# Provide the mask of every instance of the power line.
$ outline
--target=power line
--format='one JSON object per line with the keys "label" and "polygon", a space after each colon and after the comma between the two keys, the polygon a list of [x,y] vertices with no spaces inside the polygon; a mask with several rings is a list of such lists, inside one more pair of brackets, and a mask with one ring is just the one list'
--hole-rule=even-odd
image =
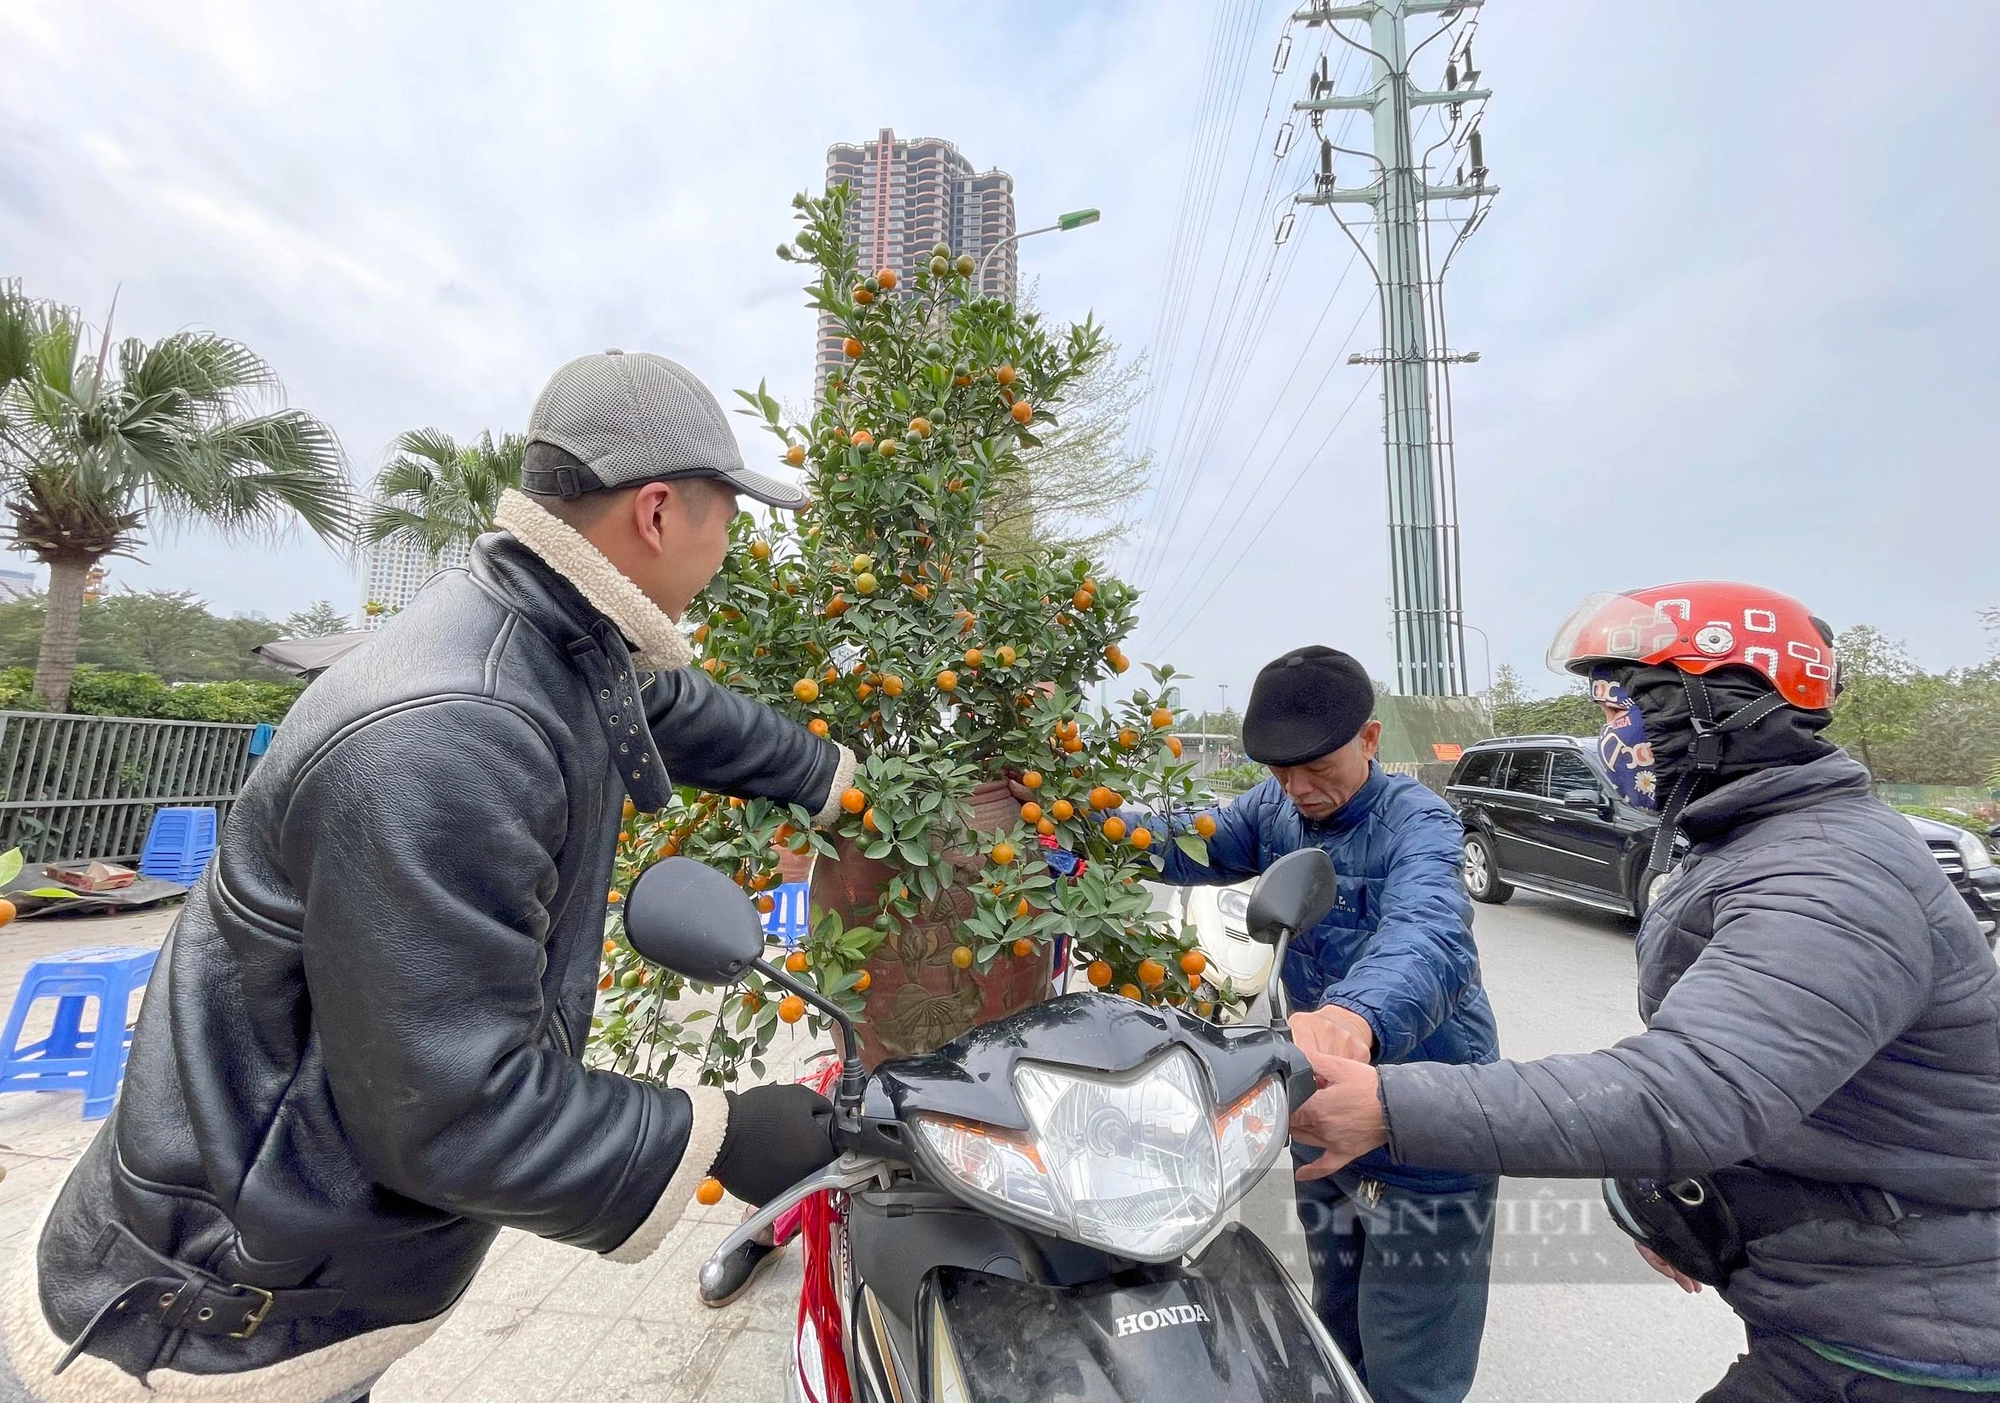
{"label": "power line", "polygon": [[[1219,91],[1218,82],[1223,36],[1227,28],[1228,11],[1219,8],[1210,38],[1190,146],[1190,155],[1185,168],[1166,260],[1169,272],[1176,268],[1182,245],[1188,233],[1190,214],[1197,189],[1195,177],[1206,145],[1202,134],[1212,123],[1212,114]],[[1157,344],[1160,333],[1166,322],[1173,284],[1171,277],[1163,282],[1153,330],[1153,343]]]}
{"label": "power line", "polygon": [[[1155,508],[1142,524],[1134,581],[1143,589],[1150,589],[1166,562],[1171,541],[1176,537],[1212,450],[1236,404],[1243,383],[1303,242],[1293,244],[1276,287],[1271,286],[1271,270],[1279,251],[1273,247],[1258,294],[1238,321],[1241,290],[1251,267],[1246,261],[1227,305],[1231,310],[1219,337],[1210,338],[1206,324],[1199,345],[1215,347],[1196,390],[1192,376],[1188,394],[1180,397],[1175,434],[1156,480]],[[1285,165],[1282,155],[1274,165],[1260,201],[1259,224],[1265,224],[1280,206],[1270,198]],[[1344,53],[1333,76],[1317,75],[1312,87],[1330,89],[1344,77],[1351,54]],[[1296,143],[1301,179],[1315,154],[1310,143]],[[1344,113],[1341,137],[1356,114]],[[1221,393],[1211,397],[1219,373]],[[1332,39],[1322,36],[1322,55]]]}
{"label": "power line", "polygon": [[1152,650],[1156,655],[1165,653],[1205,610],[1272,521],[1309,470],[1331,442],[1334,435],[1369,386],[1364,380],[1313,454],[1307,458],[1258,528],[1231,563],[1229,569],[1210,592],[1174,633]]}
{"label": "power line", "polygon": [[[1254,154],[1246,166],[1220,263],[1226,268],[1233,263],[1237,238],[1257,164]],[[1212,280],[1211,296],[1196,341],[1197,348],[1213,344],[1210,335],[1225,279],[1219,277]],[[1187,406],[1190,396],[1183,396],[1178,402],[1180,409],[1175,418],[1175,429],[1166,454],[1170,476],[1177,449],[1188,422]],[[1274,75],[1257,133],[1257,142],[1252,152],[1261,150],[1264,134],[1268,127],[1279,78]],[[1207,357],[1200,392],[1194,390],[1194,375],[1190,375],[1189,392],[1205,399],[1208,384],[1212,381],[1216,357]],[[1252,262],[1251,245],[1245,248],[1246,262],[1239,273],[1232,298],[1240,298]],[[1260,204],[1268,200],[1271,182],[1267,181],[1266,192]],[[1274,246],[1270,262],[1275,262],[1278,250]],[[1161,494],[1155,494],[1156,503],[1161,500]],[[1225,321],[1224,336],[1229,331]]]}
{"label": "power line", "polygon": [[[1155,443],[1161,414],[1179,357],[1182,335],[1214,221],[1214,195],[1226,157],[1223,146],[1217,147],[1206,178],[1210,183],[1209,198],[1201,213],[1200,235],[1188,248],[1192,254],[1181,267],[1169,271],[1175,287],[1175,301],[1159,345],[1163,351],[1158,375],[1149,378],[1146,401],[1141,408],[1137,441],[1146,445],[1149,453]],[[1155,476],[1142,500],[1157,505],[1175,471],[1170,460],[1163,476]],[[1242,200],[1240,196],[1229,239],[1222,252],[1225,264],[1230,260],[1235,228],[1241,218]],[[1274,73],[1260,127],[1268,122],[1279,79]],[[1234,134],[1241,90],[1240,80],[1231,98],[1232,110],[1228,131]],[[1137,560],[1142,566],[1147,543],[1142,530]],[[1202,367],[1199,359],[1188,372],[1190,386]],[[1142,521],[1150,515],[1143,505],[1140,510]]]}
{"label": "power line", "polygon": [[[1181,460],[1184,470],[1179,479],[1179,499],[1162,529],[1155,521],[1157,550],[1145,588],[1150,590],[1165,562],[1218,440],[1235,407],[1256,352],[1273,317],[1306,239],[1296,236],[1286,254],[1285,266],[1275,286],[1271,286],[1268,268],[1261,294],[1268,289],[1269,295],[1260,309],[1253,308],[1250,320],[1243,324],[1243,335],[1231,353],[1221,394],[1207,410],[1206,423],[1201,423],[1201,407],[1197,409],[1196,424]],[[1290,382],[1290,375],[1259,427],[1258,440],[1270,423]],[[1294,365],[1293,376],[1311,347],[1317,324]]]}
{"label": "power line", "polygon": [[1204,567],[1184,595],[1174,596],[1173,589],[1178,587],[1179,576],[1168,592],[1168,599],[1161,611],[1161,628],[1172,622],[1178,611],[1206,582],[1221,554],[1228,546],[1242,520],[1261,493],[1282,460],[1284,451],[1306,421],[1312,407],[1342,361],[1342,356],[1370,310],[1365,303],[1305,405],[1294,421],[1284,440],[1272,454],[1257,481],[1241,499],[1237,512],[1227,528],[1216,538],[1214,548],[1205,555],[1191,554],[1188,563],[1183,566],[1183,574],[1197,561],[1203,561]]}
{"label": "power line", "polygon": [[[1244,0],[1238,9],[1240,38],[1228,38],[1228,11],[1218,11],[1216,32],[1211,37],[1211,55],[1216,61],[1204,80],[1204,93],[1184,183],[1184,200],[1177,217],[1153,344],[1164,349],[1164,357],[1154,372],[1160,381],[1171,377],[1180,323],[1205,243],[1216,192],[1214,174],[1234,128],[1245,74],[1242,65],[1255,30],[1256,0]],[[1135,443],[1149,442],[1156,411],[1151,404],[1142,404]],[[1226,100],[1223,95],[1229,73],[1236,75]]]}
{"label": "power line", "polygon": [[[1160,551],[1177,527],[1201,459],[1185,450],[1206,433],[1205,418],[1212,422],[1227,413],[1295,262],[1303,239],[1285,246],[1274,242],[1267,247],[1262,276],[1246,308],[1242,293],[1255,264],[1255,243],[1246,244],[1243,263],[1226,304],[1229,309],[1219,335],[1211,339],[1206,322],[1196,345],[1210,350],[1198,371],[1191,373],[1187,392],[1179,398],[1173,437],[1163,458],[1164,467],[1154,513],[1147,520],[1145,545],[1135,582],[1145,589],[1161,564]],[[1277,203],[1271,198],[1285,169],[1281,161],[1271,168],[1253,229],[1264,226]],[[1210,404],[1218,370],[1222,371],[1223,396]],[[1284,265],[1275,287],[1271,278],[1282,257]],[[1218,297],[1224,284],[1219,278],[1216,287]]]}
{"label": "power line", "polygon": [[[1206,356],[1189,375],[1187,393],[1178,396],[1173,435],[1149,495],[1152,510],[1145,514],[1132,573],[1136,581],[1157,572],[1163,535],[1159,523],[1171,511],[1177,524],[1180,510],[1184,510],[1191,464],[1180,450],[1183,439],[1200,420],[1218,365],[1228,362],[1233,366],[1224,383],[1241,382],[1233,363],[1250,357],[1267,316],[1258,317],[1261,300],[1281,250],[1274,244],[1266,260],[1264,278],[1242,324],[1236,320],[1243,290],[1255,261],[1255,229],[1265,224],[1273,207],[1272,196],[1284,167],[1283,157],[1277,157],[1259,200],[1259,212],[1228,302],[1220,335],[1210,335],[1225,279],[1216,278],[1196,349],[1220,346],[1220,350]],[[1281,76],[1274,65],[1273,81],[1243,181],[1222,258],[1224,268],[1235,264],[1236,238],[1271,115],[1271,103]],[[1157,403],[1147,429],[1149,445],[1158,426]],[[1182,320],[1175,325],[1176,349]],[[1171,506],[1179,496],[1180,509]],[[1163,381],[1155,389],[1166,389]]]}
{"label": "power line", "polygon": [[[1365,306],[1343,343],[1330,359],[1323,375],[1267,464],[1264,474],[1249,494],[1244,495],[1236,516],[1218,539],[1216,553],[1224,547],[1306,418],[1323,389],[1341,363],[1341,358],[1367,311]],[[1281,404],[1303,365],[1356,259],[1352,254],[1350,259],[1277,395],[1273,406]],[[1163,601],[1161,611],[1163,617],[1172,618],[1177,600],[1176,592],[1196,561],[1205,558],[1192,551],[1170,584],[1163,590],[1155,592]],[[1238,465],[1236,476],[1248,465],[1264,435],[1275,421],[1275,413],[1265,417]]]}

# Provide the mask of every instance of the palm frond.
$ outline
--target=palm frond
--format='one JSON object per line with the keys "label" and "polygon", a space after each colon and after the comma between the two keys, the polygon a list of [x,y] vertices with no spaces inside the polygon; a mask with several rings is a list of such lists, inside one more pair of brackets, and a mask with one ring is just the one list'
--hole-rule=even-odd
{"label": "palm frond", "polygon": [[84,377],[88,375],[88,361],[80,355],[84,327],[80,314],[64,307],[55,313],[31,352],[32,377],[60,393],[74,395]]}
{"label": "palm frond", "polygon": [[376,502],[368,506],[356,531],[356,540],[365,545],[374,545],[390,539],[401,539],[417,544],[429,558],[436,559],[451,545],[463,539],[458,522],[390,503]]}
{"label": "palm frond", "polygon": [[327,425],[301,411],[289,409],[225,421],[185,436],[178,453],[151,462],[148,481],[168,516],[182,522],[200,520],[236,534],[270,537],[297,518],[325,540],[339,544],[351,537],[355,505],[337,439]]}
{"label": "palm frond", "polygon": [[119,351],[120,376],[126,388],[138,397],[182,397],[206,411],[222,411],[236,405],[247,392],[275,390],[278,382],[273,368],[244,344],[206,332],[182,332],[165,337],[149,346],[135,339],[124,342]]}
{"label": "palm frond", "polygon": [[76,310],[48,300],[27,297],[18,279],[0,280],[0,387],[29,375],[40,368],[45,345],[53,338],[60,339],[56,355],[65,373],[59,378],[66,384],[80,318]]}
{"label": "palm frond", "polygon": [[415,459],[441,470],[448,470],[456,464],[461,450],[455,440],[441,430],[429,427],[405,432],[398,436],[391,445],[387,467]]}
{"label": "palm frond", "polygon": [[467,544],[491,529],[501,491],[519,484],[525,441],[520,435],[504,435],[496,442],[489,431],[471,443],[462,445],[440,429],[426,428],[403,433],[395,440],[374,484],[374,501],[362,515],[356,538],[369,545],[396,538],[412,541],[434,557],[453,544]]}

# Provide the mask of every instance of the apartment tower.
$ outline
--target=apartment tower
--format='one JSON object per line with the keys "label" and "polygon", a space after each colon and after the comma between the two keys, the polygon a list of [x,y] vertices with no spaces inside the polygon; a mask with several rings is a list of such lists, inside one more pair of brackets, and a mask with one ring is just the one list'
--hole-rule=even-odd
{"label": "apartment tower", "polygon": [[[827,189],[846,183],[854,191],[848,214],[848,234],[864,273],[893,268],[908,287],[940,241],[980,261],[1016,232],[1012,176],[997,169],[979,173],[951,142],[936,138],[899,141],[891,129],[882,128],[875,139],[861,144],[835,144],[828,151]],[[976,286],[979,295],[1015,299],[1018,284],[1017,245],[1010,242],[995,255]],[[824,313],[820,319],[814,391],[822,390],[827,373],[843,363],[841,329]]]}

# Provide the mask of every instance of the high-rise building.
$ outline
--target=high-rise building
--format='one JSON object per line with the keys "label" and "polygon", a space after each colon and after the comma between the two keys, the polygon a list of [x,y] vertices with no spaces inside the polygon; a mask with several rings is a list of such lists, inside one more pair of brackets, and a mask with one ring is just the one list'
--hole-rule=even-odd
{"label": "high-rise building", "polygon": [[[865,274],[889,267],[910,287],[938,242],[980,261],[1017,231],[1011,175],[997,169],[979,173],[951,142],[936,138],[899,141],[890,128],[882,128],[876,139],[860,144],[835,144],[828,151],[827,189],[846,183],[854,191],[848,212],[848,236]],[[1014,299],[1018,289],[1017,246],[1009,242],[993,259],[976,286],[979,295]],[[843,363],[841,328],[829,315],[821,314],[814,389],[821,390],[828,372]]]}
{"label": "high-rise building", "polygon": [[[433,557],[418,544],[401,537],[392,537],[370,548],[361,619],[361,628],[374,629],[389,614],[406,607],[426,581],[441,570],[466,566],[469,560],[469,549],[459,542],[448,546],[440,556]],[[380,609],[370,610],[369,605],[380,605]]]}

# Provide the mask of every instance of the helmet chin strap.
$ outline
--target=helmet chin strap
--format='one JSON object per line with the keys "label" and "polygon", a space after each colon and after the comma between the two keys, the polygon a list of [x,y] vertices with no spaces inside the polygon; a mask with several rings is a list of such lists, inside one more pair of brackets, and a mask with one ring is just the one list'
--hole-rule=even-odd
{"label": "helmet chin strap", "polygon": [[1672,864],[1674,843],[1680,827],[1680,816],[1701,777],[1720,773],[1724,735],[1748,728],[1789,703],[1775,690],[1747,705],[1723,722],[1715,722],[1713,700],[1702,676],[1683,672],[1680,679],[1688,701],[1695,738],[1689,754],[1691,766],[1680,774],[1661,810],[1661,818],[1649,859],[1649,871],[1666,872]]}

